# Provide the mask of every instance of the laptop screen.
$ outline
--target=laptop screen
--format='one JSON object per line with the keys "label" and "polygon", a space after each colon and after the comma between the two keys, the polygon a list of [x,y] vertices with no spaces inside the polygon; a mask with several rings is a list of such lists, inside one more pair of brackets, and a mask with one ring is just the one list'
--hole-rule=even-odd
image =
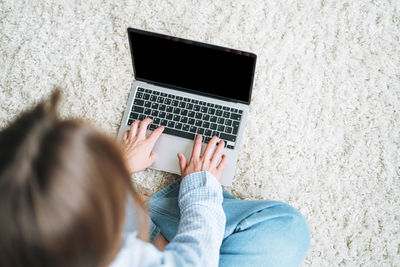
{"label": "laptop screen", "polygon": [[136,79],[144,81],[156,83],[207,95],[211,95],[227,99],[235,100],[241,102],[250,103],[251,92],[255,67],[256,55],[251,53],[216,46],[159,34],[157,34],[129,28],[128,33],[131,50],[134,69]]}

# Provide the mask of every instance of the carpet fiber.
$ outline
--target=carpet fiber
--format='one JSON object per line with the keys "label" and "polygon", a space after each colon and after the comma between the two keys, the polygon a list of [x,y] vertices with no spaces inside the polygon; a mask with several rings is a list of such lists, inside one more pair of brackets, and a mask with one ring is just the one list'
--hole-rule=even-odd
{"label": "carpet fiber", "polygon": [[[126,31],[129,26],[253,52],[258,55],[255,83],[248,122],[234,180],[230,191],[241,199],[270,199],[288,202],[302,212],[308,221],[312,237],[311,249],[304,262],[304,266],[400,266],[400,82],[400,1],[321,1],[252,0],[233,1],[205,0],[175,1],[78,1],[74,6],[68,1],[38,1],[0,0],[0,127],[5,127],[16,115],[49,94],[55,84],[63,88],[64,96],[60,111],[63,117],[76,116],[88,119],[111,134],[116,134],[125,108],[130,86],[134,79]],[[133,176],[141,192],[152,194],[178,177],[170,174],[149,170]]]}

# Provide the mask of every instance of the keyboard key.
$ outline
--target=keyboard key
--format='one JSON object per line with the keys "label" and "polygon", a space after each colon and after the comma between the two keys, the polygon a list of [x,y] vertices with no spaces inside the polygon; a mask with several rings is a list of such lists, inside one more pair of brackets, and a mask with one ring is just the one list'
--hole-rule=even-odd
{"label": "keyboard key", "polygon": [[154,103],[153,102],[151,108],[154,109],[158,109],[159,105],[160,104]]}
{"label": "keyboard key", "polygon": [[180,102],[179,105],[180,108],[185,108],[186,107],[186,103],[184,102]]}
{"label": "keyboard key", "polygon": [[210,137],[211,137],[212,133],[213,132],[209,129],[206,129],[204,133],[205,136]]}
{"label": "keyboard key", "polygon": [[178,122],[176,122],[175,125],[175,129],[179,129],[178,130],[182,129],[182,125],[183,127],[182,123]]}
{"label": "keyboard key", "polygon": [[239,112],[238,111],[238,109],[232,108],[231,111],[235,113]]}
{"label": "keyboard key", "polygon": [[136,120],[137,118],[138,120],[139,115],[140,114],[136,113],[132,112],[130,115],[130,119]]}
{"label": "keyboard key", "polygon": [[216,110],[216,111],[215,115],[220,116],[222,116],[222,112],[224,111],[220,110]]}
{"label": "keyboard key", "polygon": [[161,96],[157,98],[157,103],[161,103],[161,105],[164,101],[164,97],[161,97]]}
{"label": "keyboard key", "polygon": [[215,116],[211,116],[210,121],[212,122],[216,122],[217,121],[217,117]]}
{"label": "keyboard key", "polygon": [[173,116],[174,115],[170,113],[168,114],[167,114],[165,118],[168,120],[172,120]]}
{"label": "keyboard key", "polygon": [[151,113],[151,116],[156,117],[158,116],[159,112],[160,111],[156,110],[153,109]]}
{"label": "keyboard key", "polygon": [[152,102],[148,101],[147,101],[146,101],[144,105],[144,106],[149,108],[150,106],[151,108]]}
{"label": "keyboard key", "polygon": [[190,125],[194,125],[195,123],[195,119],[191,118],[188,119],[188,124]]}
{"label": "keyboard key", "polygon": [[182,99],[186,102],[190,102],[190,100],[191,99],[187,98]]}
{"label": "keyboard key", "polygon": [[151,113],[151,109],[150,108],[146,108],[144,111],[145,116],[146,115],[150,115]]}
{"label": "keyboard key", "polygon": [[231,134],[233,129],[233,128],[228,126],[226,127],[225,128],[225,132],[229,134]]}
{"label": "keyboard key", "polygon": [[187,110],[183,109],[181,111],[181,115],[186,116],[187,116],[188,112]]}
{"label": "keyboard key", "polygon": [[172,101],[172,100],[168,98],[164,100],[164,104],[170,105]]}
{"label": "keyboard key", "polygon": [[171,102],[172,106],[177,107],[179,103],[180,102],[176,100],[172,100],[172,104]]}
{"label": "keyboard key", "polygon": [[214,107],[214,104],[210,103],[207,103],[207,107]]}
{"label": "keyboard key", "polygon": [[150,96],[149,94],[145,93],[143,95],[143,99],[145,100],[149,100]]}
{"label": "keyboard key", "polygon": [[202,101],[199,101],[199,104],[202,105],[206,105],[206,102]]}
{"label": "keyboard key", "polygon": [[213,108],[209,108],[208,113],[210,115],[214,115],[216,110]]}
{"label": "keyboard key", "polygon": [[200,107],[201,109],[200,105],[194,105],[193,110],[196,111],[200,111]]}
{"label": "keyboard key", "polygon": [[220,124],[224,124],[225,120],[224,118],[218,118],[217,122]]}
{"label": "keyboard key", "polygon": [[176,97],[174,95],[168,94],[168,96],[167,97],[171,99],[174,99]]}
{"label": "keyboard key", "polygon": [[202,126],[202,121],[200,120],[196,120],[195,125],[195,126],[200,127]]}
{"label": "keyboard key", "polygon": [[236,135],[238,132],[238,127],[233,127],[233,129],[232,134]]}
{"label": "keyboard key", "polygon": [[176,123],[172,121],[168,121],[167,126],[167,127],[172,128],[174,128],[175,124]]}
{"label": "keyboard key", "polygon": [[223,117],[225,118],[229,118],[230,117],[230,113],[226,111],[224,112],[223,113]]}
{"label": "keyboard key", "polygon": [[201,119],[203,115],[202,113],[198,112],[197,112],[195,116],[196,119]]}
{"label": "keyboard key", "polygon": [[194,140],[195,136],[195,134],[182,131],[174,129],[168,128],[168,127],[164,129],[163,133],[165,134],[169,134],[175,136],[182,137],[187,139]]}
{"label": "keyboard key", "polygon": [[206,114],[203,114],[203,115],[202,119],[206,121],[209,121],[210,119],[210,115]]}
{"label": "keyboard key", "polygon": [[202,127],[207,129],[208,128],[210,127],[210,123],[205,121],[203,121]]}
{"label": "keyboard key", "polygon": [[134,105],[143,106],[144,104],[144,100],[139,99],[135,99],[134,101]]}
{"label": "keyboard key", "polygon": [[202,128],[198,128],[197,134],[199,134],[203,135],[205,131],[206,130]]}
{"label": "keyboard key", "polygon": [[223,125],[218,125],[217,129],[219,132],[223,132],[225,130],[225,126]]}
{"label": "keyboard key", "polygon": [[162,111],[160,112],[159,113],[158,117],[163,118],[167,117],[166,116],[166,112]]}
{"label": "keyboard key", "polygon": [[203,113],[207,113],[208,109],[206,106],[202,106],[201,109],[202,114]]}
{"label": "keyboard key", "polygon": [[228,111],[230,109],[228,108],[229,107],[223,106],[223,110],[226,111]]}
{"label": "keyboard key", "polygon": [[168,96],[167,95],[167,93],[161,92],[161,94],[160,95],[164,97]]}
{"label": "keyboard key", "polygon": [[188,117],[193,118],[195,117],[195,112],[193,111],[189,111],[188,113]]}
{"label": "keyboard key", "polygon": [[191,103],[187,103],[186,108],[186,109],[191,110],[193,108],[193,104]]}
{"label": "keyboard key", "polygon": [[187,123],[188,119],[187,117],[181,117],[181,122],[183,123]]}
{"label": "keyboard key", "polygon": [[131,125],[134,121],[134,120],[129,119],[127,123],[127,125]]}
{"label": "keyboard key", "polygon": [[196,133],[197,131],[197,127],[193,126],[190,126],[189,132],[190,131],[192,133]]}
{"label": "keyboard key", "polygon": [[211,123],[210,128],[212,130],[216,130],[217,128],[217,124],[213,123]]}
{"label": "keyboard key", "polygon": [[139,88],[138,86],[137,91],[142,92],[144,92],[145,89],[140,87]]}
{"label": "keyboard key", "polygon": [[170,113],[173,112],[173,107],[171,106],[167,106],[166,108],[166,112]]}
{"label": "keyboard key", "polygon": [[145,92],[149,94],[153,93],[152,92],[151,90],[147,89],[145,89]]}
{"label": "keyboard key", "polygon": [[150,101],[155,102],[157,100],[157,96],[153,95],[150,96]]}
{"label": "keyboard key", "polygon": [[157,96],[160,95],[160,92],[156,91],[153,91],[153,94]]}
{"label": "keyboard key", "polygon": [[150,130],[154,130],[159,126],[153,123],[149,125],[148,129]]}
{"label": "keyboard key", "polygon": [[217,131],[213,131],[212,136],[216,136],[219,137],[220,133]]}
{"label": "keyboard key", "polygon": [[179,100],[183,100],[183,97],[179,96],[176,96],[176,99]]}
{"label": "keyboard key", "polygon": [[138,120],[144,120],[146,117],[144,114],[140,114]]}
{"label": "keyboard key", "polygon": [[240,122],[236,121],[233,121],[232,124],[233,127],[239,127]]}
{"label": "keyboard key", "polygon": [[159,110],[161,111],[165,111],[166,109],[166,105],[162,104],[160,105],[159,106]]}
{"label": "keyboard key", "polygon": [[221,139],[233,142],[237,141],[236,140],[236,136],[224,133],[220,133],[220,136],[219,136]]}
{"label": "keyboard key", "polygon": [[176,114],[180,114],[181,110],[180,108],[174,108],[174,109],[173,113]]}
{"label": "keyboard key", "polygon": [[[205,143],[209,143],[209,141],[210,141],[212,137],[210,137],[212,136],[208,136],[204,138],[203,141]],[[212,134],[211,130],[210,132],[210,135]]]}
{"label": "keyboard key", "polygon": [[229,149],[234,149],[234,146],[230,145],[225,146]]}
{"label": "keyboard key", "polygon": [[189,125],[188,124],[183,124],[182,129],[182,130],[187,131],[189,131]]}
{"label": "keyboard key", "polygon": [[153,123],[159,125],[160,123],[160,118],[154,118]]}
{"label": "keyboard key", "polygon": [[232,120],[228,119],[225,120],[225,125],[230,126],[232,125]]}
{"label": "keyboard key", "polygon": [[163,126],[167,126],[168,122],[168,120],[164,119],[162,119],[160,124]]}
{"label": "keyboard key", "polygon": [[182,116],[177,115],[173,115],[173,121],[178,122],[180,121],[181,117]]}
{"label": "keyboard key", "polygon": [[239,110],[239,114],[242,114],[244,112],[241,110]]}
{"label": "keyboard key", "polygon": [[220,105],[215,105],[215,108],[218,109],[222,109],[222,106]]}
{"label": "keyboard key", "polygon": [[143,113],[144,112],[144,108],[143,107],[135,106],[135,104],[132,108],[132,112],[133,111],[137,113]]}
{"label": "keyboard key", "polygon": [[139,92],[136,93],[136,98],[139,99],[141,99],[143,97],[143,93]]}
{"label": "keyboard key", "polygon": [[233,120],[240,120],[241,119],[241,115],[239,114],[231,113],[230,119],[231,118]]}
{"label": "keyboard key", "polygon": [[191,103],[198,104],[198,100],[193,99],[192,98]]}

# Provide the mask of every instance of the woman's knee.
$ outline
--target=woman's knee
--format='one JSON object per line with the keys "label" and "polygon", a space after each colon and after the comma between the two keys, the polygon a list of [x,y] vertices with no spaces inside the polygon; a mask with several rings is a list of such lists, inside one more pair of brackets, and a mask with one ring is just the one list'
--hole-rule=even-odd
{"label": "woman's knee", "polygon": [[304,259],[310,246],[310,232],[306,221],[302,214],[298,210],[286,203],[279,203],[276,207],[275,216],[265,223],[265,228],[274,231],[273,238],[280,250],[280,255],[285,258],[283,261],[298,264]]}

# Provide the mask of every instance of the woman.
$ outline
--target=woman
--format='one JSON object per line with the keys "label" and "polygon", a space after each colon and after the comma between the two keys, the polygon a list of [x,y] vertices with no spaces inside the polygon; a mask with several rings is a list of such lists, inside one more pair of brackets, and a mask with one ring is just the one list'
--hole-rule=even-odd
{"label": "woman", "polygon": [[133,123],[129,131],[125,133],[121,146],[107,136],[76,120],[59,120],[56,115],[56,104],[60,94],[56,91],[49,103],[42,103],[31,111],[25,113],[0,133],[0,234],[0,266],[207,266],[297,266],[303,259],[309,247],[309,233],[304,218],[293,208],[286,204],[272,201],[242,201],[223,191],[218,181],[221,176],[227,159],[222,153],[224,144],[215,137],[209,142],[205,151],[201,153],[201,135],[195,140],[191,159],[187,161],[182,154],[178,154],[182,175],[182,179],[165,188],[147,200],[146,205],[150,211],[150,239],[158,248],[149,242],[149,221],[144,207],[131,182],[130,173],[141,171],[151,165],[155,157],[151,151],[162,131],[162,126],[146,137],[146,129],[151,120],[147,119]]}

